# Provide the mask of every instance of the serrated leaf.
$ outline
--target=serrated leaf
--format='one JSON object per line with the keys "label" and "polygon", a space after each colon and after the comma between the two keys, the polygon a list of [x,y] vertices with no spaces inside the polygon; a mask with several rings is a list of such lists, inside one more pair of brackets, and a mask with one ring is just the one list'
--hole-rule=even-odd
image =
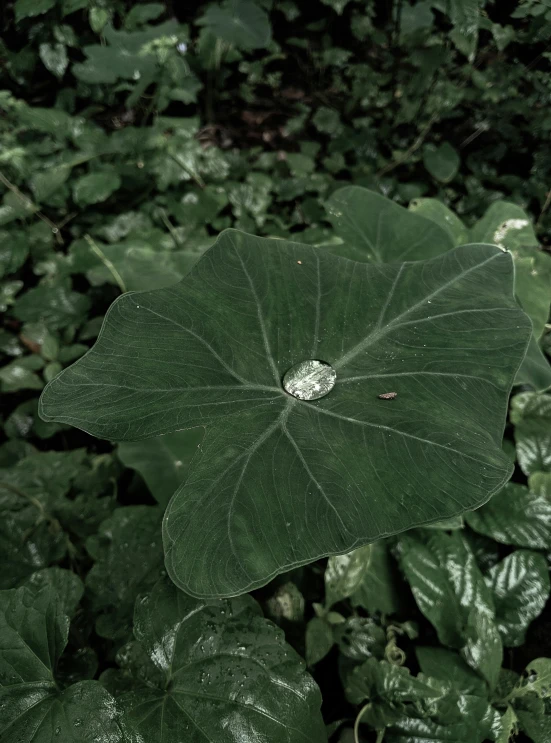
{"label": "serrated leaf", "polygon": [[54,671],[68,636],[69,620],[63,613],[56,592],[49,586],[35,593],[24,586],[17,590],[0,592],[0,677],[1,681],[0,732],[1,740],[28,743],[32,741],[54,741],[58,743],[71,743],[78,737],[83,740],[96,740],[100,743],[123,743],[125,739],[120,724],[120,713],[112,696],[96,681],[84,681],[60,691],[56,683]]}
{"label": "serrated leaf", "polygon": [[117,450],[118,456],[124,465],[138,471],[143,478],[157,502],[165,506],[186,477],[192,458],[196,454],[204,435],[204,428],[197,428],[189,430],[179,431],[145,441],[120,443]]}
{"label": "serrated leaf", "polygon": [[134,688],[121,696],[120,701],[125,711],[126,723],[136,740],[162,740],[168,743],[180,743],[183,735],[187,743],[201,743],[205,740],[228,742],[248,738],[252,740],[276,740],[285,743],[324,743],[326,736],[320,710],[321,697],[314,681],[305,671],[304,663],[285,641],[282,631],[261,617],[258,605],[249,596],[218,602],[200,601],[185,595],[167,581],[162,581],[147,595],[137,601],[134,622],[134,633],[141,652],[132,654],[126,671],[135,677]]}
{"label": "serrated leaf", "polygon": [[259,5],[249,0],[226,0],[221,4],[212,4],[208,6],[204,14],[196,21],[198,25],[203,25],[214,34],[228,43],[242,49],[248,50],[266,48],[271,40],[271,27],[268,15]]}
{"label": "serrated leaf", "polygon": [[359,587],[369,569],[371,545],[367,545],[349,553],[329,558],[324,576],[325,584],[325,607],[329,608],[338,602],[352,595]]}
{"label": "serrated leaf", "polygon": [[362,662],[372,656],[383,659],[387,638],[385,630],[370,617],[350,617],[344,622],[336,625],[333,629],[333,637],[343,655],[353,660]]}
{"label": "serrated leaf", "polygon": [[435,179],[444,183],[449,183],[456,175],[460,166],[460,157],[456,151],[449,143],[445,142],[437,147],[433,145],[426,145],[423,155],[423,162],[426,169]]}
{"label": "serrated leaf", "polygon": [[83,176],[76,180],[73,186],[73,197],[76,203],[80,206],[84,206],[92,204],[100,203],[107,200],[121,186],[121,177],[115,172],[105,171],[103,172],[93,172]]}
{"label": "serrated leaf", "polygon": [[528,488],[515,483],[509,483],[486,504],[478,510],[465,514],[466,521],[473,530],[504,544],[537,549],[551,549],[551,475],[539,473],[530,476]]}
{"label": "serrated leaf", "polygon": [[542,611],[549,597],[550,589],[549,572],[546,559],[539,553],[518,549],[489,570],[486,580],[493,593],[497,624],[503,643],[507,647],[518,647],[524,643],[526,632],[530,624]]}
{"label": "serrated leaf", "polygon": [[342,239],[344,244],[333,249],[338,254],[353,260],[384,262],[399,261],[422,258],[427,260],[452,248],[454,244],[447,230],[434,222],[406,209],[378,194],[361,187],[347,186],[334,192],[326,204],[329,218],[338,237]]}
{"label": "serrated leaf", "polygon": [[419,198],[411,201],[408,207],[410,211],[435,223],[448,233],[454,246],[465,244],[469,242],[468,231],[463,223],[456,214],[441,202],[436,199],[430,198]]}
{"label": "serrated leaf", "polygon": [[[167,509],[163,528],[167,569],[175,582],[193,595],[228,596],[265,584],[275,574],[325,555],[343,553],[385,535],[422,523],[441,520],[482,503],[507,480],[513,467],[501,448],[505,407],[512,380],[528,339],[531,325],[512,297],[512,263],[510,255],[488,245],[457,248],[430,262],[385,266],[359,265],[304,245],[264,240],[228,230],[179,285],[154,292],[122,295],[112,307],[95,348],[53,381],[43,394],[41,412],[44,419],[71,423],[97,435],[116,440],[145,438],[203,424],[208,431],[188,478]],[[306,402],[284,391],[281,380],[293,364],[318,357],[332,364],[339,378],[334,390],[321,400]],[[377,393],[398,390],[396,400],[380,400]]]}

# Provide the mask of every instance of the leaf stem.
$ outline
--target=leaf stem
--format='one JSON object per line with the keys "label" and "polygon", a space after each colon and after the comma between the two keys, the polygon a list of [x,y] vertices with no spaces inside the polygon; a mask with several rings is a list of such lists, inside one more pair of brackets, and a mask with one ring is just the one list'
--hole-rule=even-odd
{"label": "leaf stem", "polygon": [[29,495],[23,491],[16,487],[8,483],[4,482],[0,482],[0,487],[5,489],[27,500],[35,506],[41,513],[44,518],[45,516],[45,509],[42,503],[37,499]]}
{"label": "leaf stem", "polygon": [[178,158],[174,154],[169,153],[169,157],[185,171],[195,182],[201,189],[205,188],[206,184],[198,173],[195,173],[189,168]]}
{"label": "leaf stem", "polygon": [[125,284],[120,274],[114,265],[98,246],[89,234],[85,234],[84,238],[87,242],[90,248],[98,257],[101,261],[111,273],[120,289],[123,294],[127,291]]}

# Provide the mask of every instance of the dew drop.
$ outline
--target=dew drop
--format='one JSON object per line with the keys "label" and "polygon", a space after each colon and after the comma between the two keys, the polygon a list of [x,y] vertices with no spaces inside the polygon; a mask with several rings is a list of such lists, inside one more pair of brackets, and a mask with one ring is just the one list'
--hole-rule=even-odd
{"label": "dew drop", "polygon": [[304,361],[297,364],[290,368],[283,377],[283,387],[289,394],[301,400],[316,400],[321,398],[328,394],[334,387],[336,380],[336,372],[330,365],[325,362],[313,359]]}

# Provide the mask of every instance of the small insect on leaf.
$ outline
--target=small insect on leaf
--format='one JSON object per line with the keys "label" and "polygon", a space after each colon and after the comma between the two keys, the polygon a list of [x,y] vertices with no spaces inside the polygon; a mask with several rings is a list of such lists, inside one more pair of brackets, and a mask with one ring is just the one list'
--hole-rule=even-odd
{"label": "small insect on leaf", "polygon": [[397,396],[397,392],[390,392],[386,393],[383,393],[378,395],[379,399],[390,400],[395,399]]}

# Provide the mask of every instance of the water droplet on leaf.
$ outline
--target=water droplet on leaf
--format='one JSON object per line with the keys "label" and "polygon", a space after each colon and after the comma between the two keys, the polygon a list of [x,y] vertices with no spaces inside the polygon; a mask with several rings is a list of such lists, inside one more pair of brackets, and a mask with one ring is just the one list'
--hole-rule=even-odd
{"label": "water droplet on leaf", "polygon": [[289,394],[301,400],[314,400],[322,398],[332,390],[336,381],[336,372],[330,365],[322,361],[313,359],[301,362],[290,368],[283,377],[283,387]]}

